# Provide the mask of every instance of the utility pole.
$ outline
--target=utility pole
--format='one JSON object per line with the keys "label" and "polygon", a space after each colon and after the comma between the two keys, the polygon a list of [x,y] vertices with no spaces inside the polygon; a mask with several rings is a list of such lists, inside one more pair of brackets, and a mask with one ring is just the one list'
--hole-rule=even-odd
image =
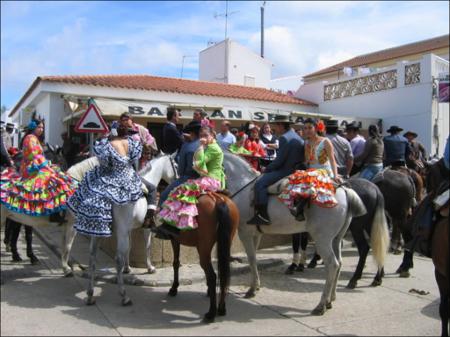
{"label": "utility pole", "polygon": [[260,55],[263,59],[264,57],[264,7],[265,1],[261,7],[260,6],[261,14],[261,48]]}

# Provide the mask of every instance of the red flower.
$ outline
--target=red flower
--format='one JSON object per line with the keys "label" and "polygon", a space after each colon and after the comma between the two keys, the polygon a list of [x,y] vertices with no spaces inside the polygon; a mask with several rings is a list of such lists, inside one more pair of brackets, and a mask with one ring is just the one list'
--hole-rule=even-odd
{"label": "red flower", "polygon": [[319,132],[324,132],[325,130],[325,123],[324,125],[323,121],[320,120],[317,124],[316,129]]}

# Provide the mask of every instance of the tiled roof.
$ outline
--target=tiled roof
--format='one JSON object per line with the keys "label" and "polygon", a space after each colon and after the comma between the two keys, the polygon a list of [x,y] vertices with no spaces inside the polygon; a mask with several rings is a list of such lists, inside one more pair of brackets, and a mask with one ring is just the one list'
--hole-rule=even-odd
{"label": "tiled roof", "polygon": [[202,81],[144,75],[88,75],[86,76],[47,76],[37,77],[28,90],[12,110],[10,115],[13,115],[17,109],[40,82],[65,83],[69,84],[86,85],[143,90],[156,91],[162,91],[176,93],[230,98],[263,101],[279,103],[318,106],[314,103],[303,100],[284,94],[262,88],[244,86]]}
{"label": "tiled roof", "polygon": [[335,71],[341,70],[345,67],[356,67],[396,58],[402,57],[419,53],[428,52],[442,48],[449,47],[449,34],[442,36],[409,44],[404,45],[379,51],[355,57],[346,61],[337,64],[312,73],[303,77],[307,79],[307,78],[324,74]]}

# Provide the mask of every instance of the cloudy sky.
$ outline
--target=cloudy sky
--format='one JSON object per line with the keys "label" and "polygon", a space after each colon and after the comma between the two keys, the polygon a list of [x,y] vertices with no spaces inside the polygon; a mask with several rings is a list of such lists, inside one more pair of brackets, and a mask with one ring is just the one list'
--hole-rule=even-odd
{"label": "cloudy sky", "polygon": [[[186,58],[183,78],[198,79],[198,52],[207,47],[208,42],[218,42],[224,39],[224,18],[214,16],[225,11],[226,1],[208,1],[186,2],[182,1],[120,2],[27,2],[1,1],[1,103],[10,108],[15,104],[35,78],[41,75],[88,74],[149,74],[161,76],[179,77],[183,55],[194,56]],[[265,20],[265,55],[274,63],[272,78],[296,75],[303,75],[358,55],[449,33],[448,1],[374,2],[323,2],[267,1]],[[262,1],[229,1],[228,6],[229,12],[234,12],[228,19],[228,36],[258,53],[260,44],[260,8]]]}

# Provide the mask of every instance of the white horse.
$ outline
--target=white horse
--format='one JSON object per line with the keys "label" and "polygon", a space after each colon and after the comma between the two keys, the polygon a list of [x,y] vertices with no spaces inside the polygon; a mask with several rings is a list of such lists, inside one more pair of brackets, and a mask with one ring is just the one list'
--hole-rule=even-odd
{"label": "white horse", "polygon": [[[169,183],[175,179],[176,169],[173,161],[173,157],[168,155],[159,155],[150,161],[139,173],[146,180],[157,186],[162,179]],[[73,272],[72,268],[69,264],[69,258],[71,249],[76,233],[73,227],[75,220],[71,212],[67,212],[67,222],[63,224],[64,228],[62,239],[62,249],[61,260],[63,271],[65,276],[73,276]],[[51,223],[48,216],[36,217],[18,213],[10,210],[1,204],[1,225],[4,226],[6,222],[6,218],[9,218],[20,223],[34,227],[45,226],[50,224],[59,225],[56,223]],[[97,157],[91,157],[78,164],[71,167],[67,172],[74,179],[80,181],[82,180],[86,172],[99,164]],[[146,245],[146,261],[148,272],[153,273],[155,269],[151,262],[151,233],[149,229],[144,229],[144,238]],[[139,204],[145,217],[147,207],[145,198]],[[129,272],[129,251],[125,263],[124,272]],[[136,228],[142,226],[143,218],[139,215],[140,223],[136,224]]]}
{"label": "white horse", "polygon": [[[361,216],[366,213],[365,207],[358,195],[353,190],[346,188],[338,188],[335,195],[339,205],[332,208],[323,208],[313,204],[304,210],[306,221],[300,222],[296,221],[287,208],[274,194],[270,197],[268,205],[268,212],[272,220],[272,224],[268,226],[259,226],[249,225],[245,222],[253,216],[254,185],[258,175],[251,168],[243,159],[226,151],[224,163],[227,177],[228,188],[235,203],[239,208],[241,222],[239,226],[239,236],[245,248],[251,271],[251,285],[246,294],[246,298],[253,297],[260,286],[260,281],[257,267],[256,252],[263,234],[290,234],[308,231],[316,242],[317,251],[323,259],[325,265],[326,281],[320,302],[311,313],[315,315],[323,315],[327,309],[331,308],[336,296],[336,288],[342,264],[341,255],[341,241],[347,230],[353,217]],[[279,194],[279,189],[274,193]]]}

